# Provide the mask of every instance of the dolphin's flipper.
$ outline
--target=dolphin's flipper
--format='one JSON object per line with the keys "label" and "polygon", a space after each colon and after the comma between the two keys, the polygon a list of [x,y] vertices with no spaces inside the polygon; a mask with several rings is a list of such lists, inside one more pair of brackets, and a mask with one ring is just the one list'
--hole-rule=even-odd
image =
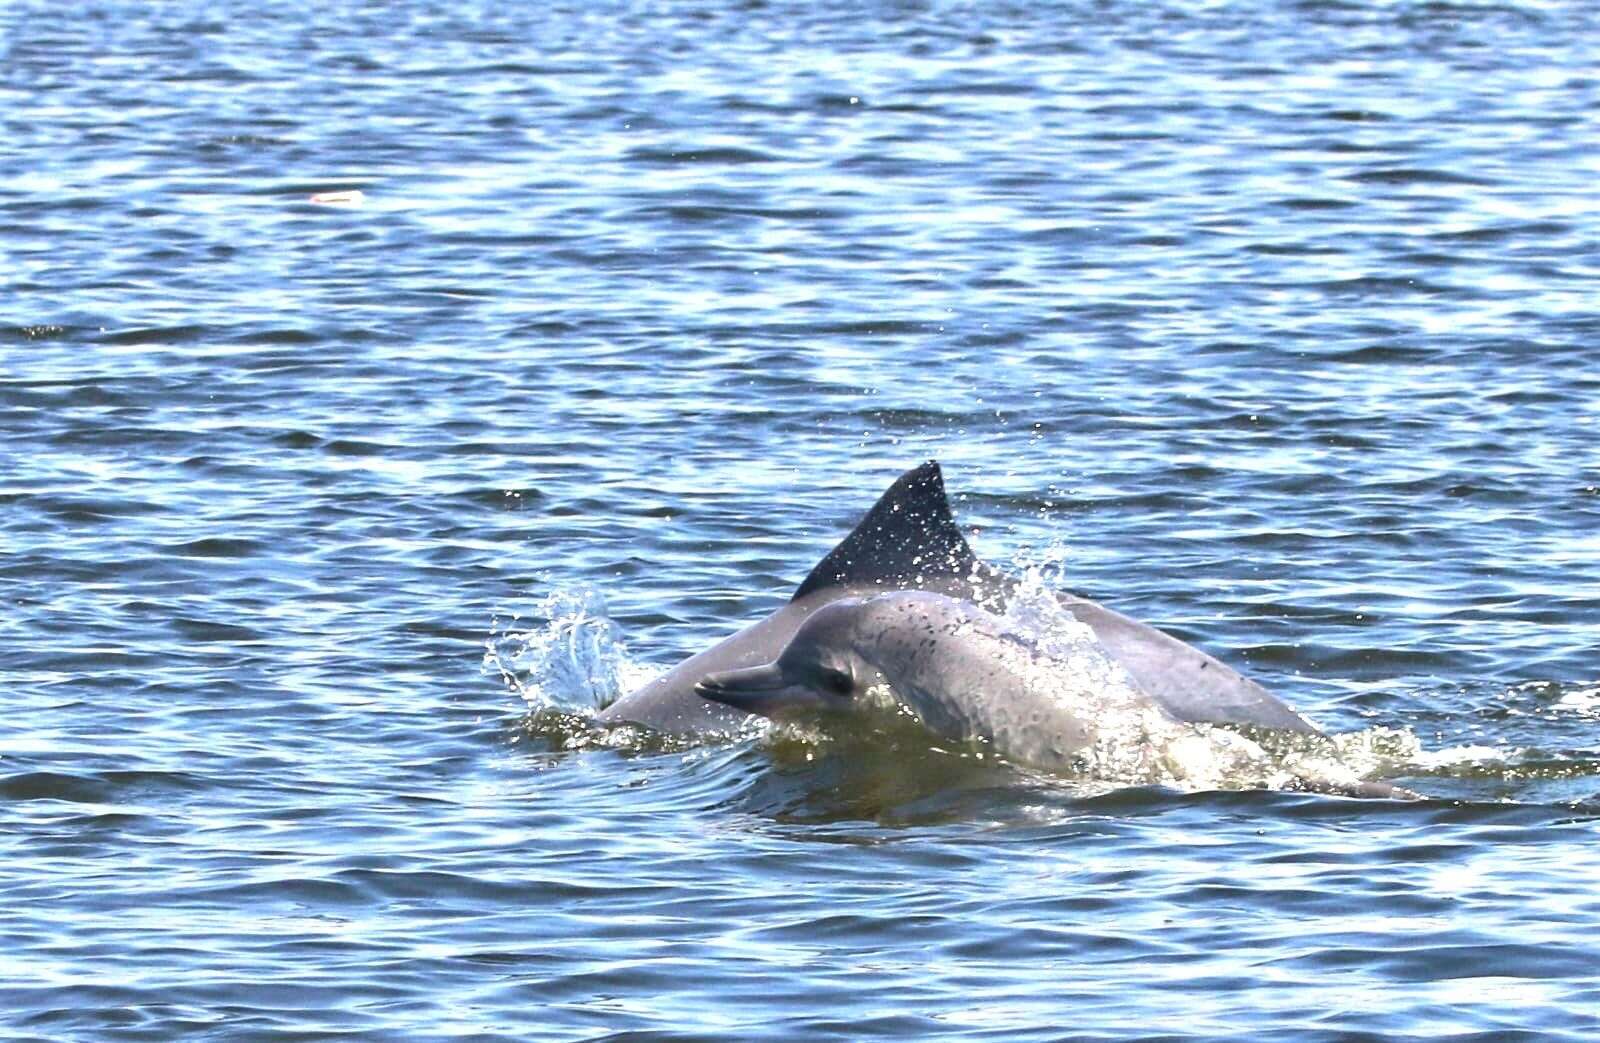
{"label": "dolphin's flipper", "polygon": [[967,594],[990,595],[1005,582],[1000,572],[978,560],[951,515],[939,464],[930,460],[900,476],[840,543],[814,567],[792,596],[797,601],[829,588],[899,590],[967,586]]}

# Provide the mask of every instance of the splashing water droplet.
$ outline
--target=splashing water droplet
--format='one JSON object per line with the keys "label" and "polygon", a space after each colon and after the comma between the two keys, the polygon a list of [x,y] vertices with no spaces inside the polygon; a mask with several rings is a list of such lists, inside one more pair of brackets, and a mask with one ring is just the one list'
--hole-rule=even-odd
{"label": "splashing water droplet", "polygon": [[616,625],[608,618],[603,598],[595,590],[555,591],[543,599],[534,613],[535,625],[525,630],[492,631],[485,643],[484,671],[495,673],[534,710],[549,709],[593,712],[616,698],[634,671]]}

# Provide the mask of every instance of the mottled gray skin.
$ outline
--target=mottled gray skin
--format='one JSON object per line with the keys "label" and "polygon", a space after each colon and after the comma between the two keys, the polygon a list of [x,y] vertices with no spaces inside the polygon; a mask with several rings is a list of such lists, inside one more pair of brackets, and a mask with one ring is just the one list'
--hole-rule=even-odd
{"label": "mottled gray skin", "polygon": [[[1107,657],[1092,655],[1065,661],[1053,658],[1010,629],[1005,621],[969,602],[926,591],[898,591],[867,598],[839,598],[809,614],[773,662],[708,674],[695,685],[695,693],[708,703],[777,720],[800,720],[876,713],[904,707],[941,737],[963,743],[982,742],[1009,760],[1050,771],[1071,772],[1080,767],[1076,756],[1106,739],[1122,745],[1121,763],[1135,765],[1145,778],[1191,779],[1171,756],[1183,744],[1222,765],[1241,749],[1240,740],[1193,726],[1172,713]],[[1291,781],[1292,788],[1359,797],[1417,799],[1417,793],[1382,782],[1302,776]],[[1257,757],[1266,754],[1246,741]]]}
{"label": "mottled gray skin", "polygon": [[[837,599],[809,616],[773,663],[708,675],[695,688],[707,700],[778,720],[883,710],[877,694],[889,695],[940,735],[959,742],[984,741],[1008,758],[1047,769],[1067,769],[1072,755],[1097,741],[1094,709],[1106,689],[1040,653],[1009,632],[1001,619],[967,602],[928,592],[894,592],[867,599]],[[1120,689],[1166,719],[1158,703],[1125,685]]]}
{"label": "mottled gray skin", "polygon": [[[599,715],[602,722],[639,724],[668,733],[730,732],[746,720],[746,713],[698,697],[693,686],[708,674],[773,662],[807,618],[831,602],[900,590],[923,590],[946,595],[1002,612],[1015,584],[1009,578],[976,558],[953,521],[937,463],[929,461],[899,478],[845,539],[817,565],[787,604],[613,703]],[[1092,628],[1101,644],[1144,690],[1177,719],[1197,723],[1223,723],[1317,734],[1317,728],[1263,688],[1213,657],[1173,637],[1087,599],[1062,592],[1058,599],[1078,620]]]}

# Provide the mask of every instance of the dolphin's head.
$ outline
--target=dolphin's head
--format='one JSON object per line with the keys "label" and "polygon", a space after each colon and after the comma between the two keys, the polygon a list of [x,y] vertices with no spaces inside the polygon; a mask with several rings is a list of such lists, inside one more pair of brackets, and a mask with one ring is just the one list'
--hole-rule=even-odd
{"label": "dolphin's head", "polygon": [[754,714],[779,719],[854,712],[862,693],[885,679],[858,653],[855,636],[864,603],[857,599],[843,599],[826,604],[806,619],[774,662],[754,667],[711,673],[695,684],[695,691],[703,698]]}

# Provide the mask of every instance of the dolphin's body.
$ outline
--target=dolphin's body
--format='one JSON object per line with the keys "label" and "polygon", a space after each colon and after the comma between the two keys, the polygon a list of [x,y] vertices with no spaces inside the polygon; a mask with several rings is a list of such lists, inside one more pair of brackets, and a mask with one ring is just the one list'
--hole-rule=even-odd
{"label": "dolphin's body", "polygon": [[1102,657],[1085,668],[1051,658],[1010,631],[1003,620],[968,602],[925,591],[896,591],[871,597],[838,599],[810,614],[773,663],[710,674],[695,686],[702,698],[778,720],[801,719],[817,715],[851,715],[900,705],[936,733],[959,742],[986,742],[1006,757],[1046,769],[1069,768],[1072,756],[1100,740],[1100,718],[1141,711],[1176,730],[1187,729],[1131,684],[1122,670],[1092,668],[1111,665]]}
{"label": "dolphin's body", "polygon": [[1413,793],[1385,783],[1364,782],[1338,764],[1283,773],[1261,746],[1234,731],[1179,720],[1108,657],[1080,623],[1063,626],[1077,638],[1048,649],[1018,633],[1003,619],[969,602],[926,591],[894,591],[867,598],[840,598],[811,613],[772,663],[708,674],[695,689],[706,700],[777,720],[859,716],[906,711],[939,736],[961,743],[982,743],[1009,760],[1053,772],[1088,773],[1105,781],[1220,786],[1270,774],[1273,784],[1355,796],[1414,797]]}
{"label": "dolphin's body", "polygon": [[[746,712],[697,696],[694,685],[707,675],[774,662],[807,618],[831,602],[899,590],[933,592],[1002,613],[1016,583],[976,558],[952,518],[938,463],[931,461],[901,475],[849,534],[814,568],[786,605],[616,701],[599,715],[602,722],[630,722],[671,733],[730,731],[747,718]],[[1110,657],[1123,667],[1136,685],[1177,721],[1230,724],[1320,734],[1316,727],[1260,686],[1211,656],[1171,636],[1082,597],[1061,592],[1057,597],[1078,621],[1089,626]]]}

